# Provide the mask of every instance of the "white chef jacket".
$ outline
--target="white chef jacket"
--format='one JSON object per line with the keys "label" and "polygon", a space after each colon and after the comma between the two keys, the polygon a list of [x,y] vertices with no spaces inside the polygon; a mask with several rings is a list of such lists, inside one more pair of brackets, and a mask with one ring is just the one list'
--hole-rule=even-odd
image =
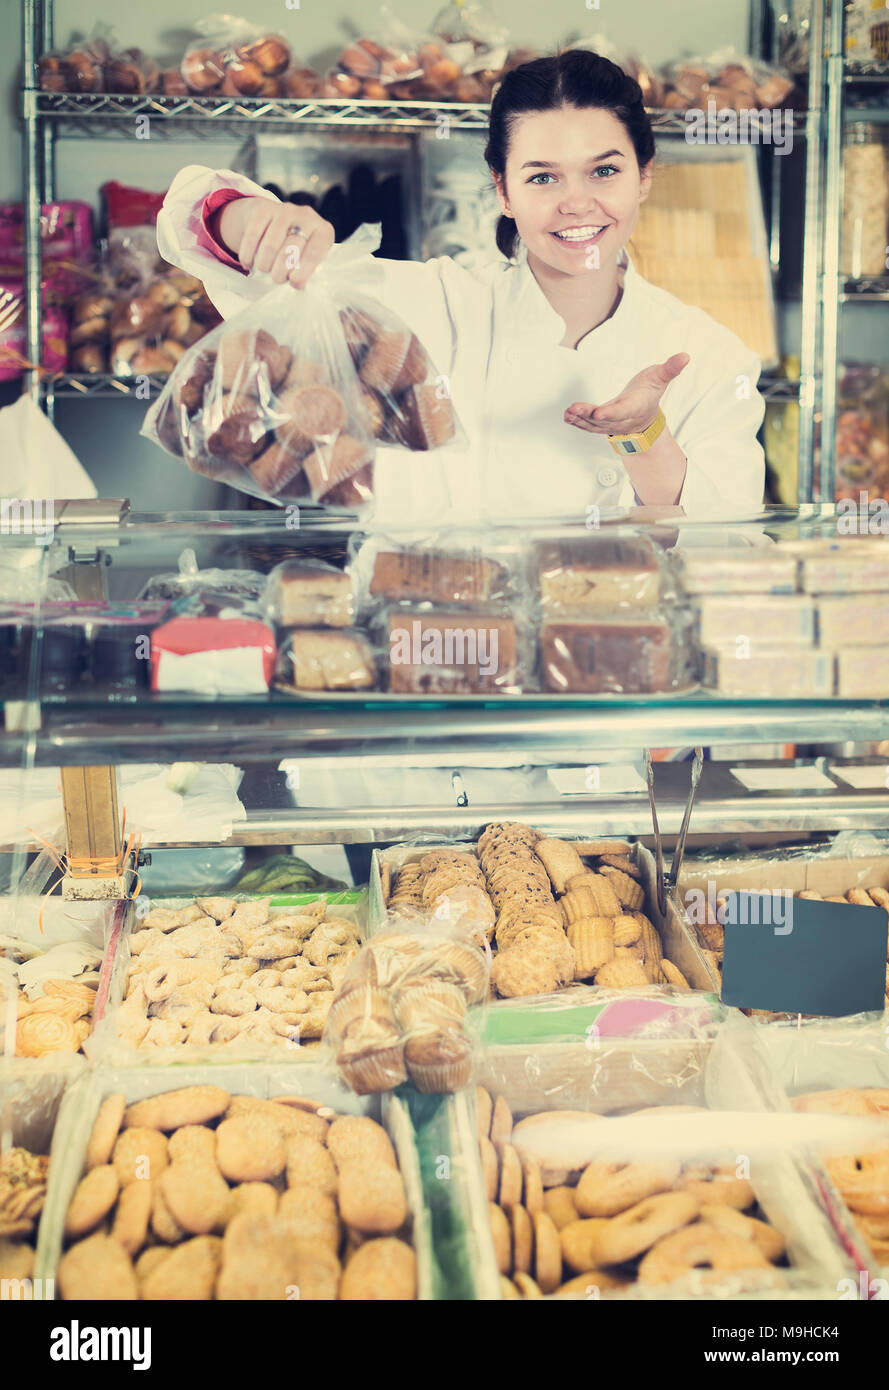
{"label": "white chef jacket", "polygon": [[[400,316],[422,340],[439,372],[445,375],[466,439],[427,454],[380,446],[375,465],[375,523],[381,525],[476,523],[518,519],[590,522],[592,507],[603,513],[634,506],[635,494],[622,462],[605,438],[564,423],[563,412],[575,400],[599,406],[620,393],[637,372],[680,351],[690,354],[687,367],[666,389],[661,402],[668,427],[687,458],[687,471],[679,502],[687,514],[702,519],[760,508],[764,486],[764,455],[755,437],[764,415],[764,401],[756,389],[761,363],[736,335],[704,313],[644,280],[627,258],[623,294],[616,311],[572,349],[561,345],[566,326],[533,277],[524,251],[512,262],[495,252],[469,267],[444,256],[420,263],[367,257],[366,291]],[[277,199],[240,174],[189,165],[175,177],[157,220],[158,242],[163,258],[200,277],[219,312],[227,319],[247,305],[244,276],[197,243],[203,199],[218,188]]]}

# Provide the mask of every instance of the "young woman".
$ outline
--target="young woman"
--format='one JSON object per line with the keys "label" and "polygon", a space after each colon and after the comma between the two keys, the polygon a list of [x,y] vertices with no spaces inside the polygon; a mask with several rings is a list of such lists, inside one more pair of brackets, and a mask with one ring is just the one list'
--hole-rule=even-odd
{"label": "young woman", "polygon": [[[374,473],[378,522],[582,518],[623,506],[677,504],[701,519],[760,507],[765,463],[756,436],[765,408],[756,388],[761,362],[731,331],[638,276],[625,250],[651,185],[655,141],[638,84],[607,59],[581,50],[527,63],[507,75],[492,102],[486,157],[501,211],[495,256],[472,271],[445,257],[419,263],[368,258],[364,289],[400,315],[422,339],[448,386],[469,443],[425,455],[380,448]],[[333,228],[309,208],[282,203],[240,175],[190,166],[176,176],[157,223],[161,255],[201,277],[223,316],[243,308],[243,276],[253,269],[303,288],[333,246]]]}

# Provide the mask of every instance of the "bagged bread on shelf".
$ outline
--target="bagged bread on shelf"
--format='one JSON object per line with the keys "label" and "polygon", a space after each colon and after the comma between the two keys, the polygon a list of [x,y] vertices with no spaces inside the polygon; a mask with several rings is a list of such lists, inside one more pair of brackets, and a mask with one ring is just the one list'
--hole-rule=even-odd
{"label": "bagged bread on shelf", "polygon": [[376,655],[365,634],[357,629],[334,627],[312,628],[299,626],[292,629],[279,647],[276,665],[275,686],[279,689],[300,692],[356,692],[375,689],[378,683]]}
{"label": "bagged bread on shelf", "polygon": [[663,105],[667,108],[706,110],[709,102],[714,101],[718,109],[752,110],[783,106],[794,92],[794,81],[779,69],[760,60],[737,52],[734,48],[728,47],[702,57],[691,57],[668,64],[663,73],[664,87]]}
{"label": "bagged bread on shelf", "polygon": [[500,538],[496,532],[489,529],[483,533],[469,529],[452,529],[406,538],[396,535],[354,533],[350,540],[350,561],[356,584],[359,610],[363,616],[388,603],[420,604],[425,603],[460,607],[484,604],[510,603],[527,597],[527,582],[524,576],[522,550],[511,537]]}
{"label": "bagged bread on shelf", "polygon": [[473,1026],[477,1024],[480,1007],[488,997],[489,956],[483,946],[468,940],[464,934],[438,924],[434,929],[410,929],[403,923],[374,936],[351,963],[332,1003],[325,1028],[323,1040],[344,1082],[360,1095],[390,1091],[410,1079],[419,1091],[438,1094],[457,1091],[467,1085],[473,1072]]}
{"label": "bagged bread on shelf", "polygon": [[272,97],[285,95],[283,75],[290,65],[292,56],[289,41],[279,33],[272,33],[243,17],[229,14],[212,14],[196,22],[194,26],[200,36],[187,47],[179,71],[187,90],[198,96]]}
{"label": "bagged bread on shelf", "polygon": [[352,579],[350,574],[320,560],[287,560],[276,566],[268,576],[264,597],[264,606],[269,617],[279,628],[344,628],[353,625],[355,610]]}
{"label": "bagged bread on shelf", "polygon": [[677,692],[694,688],[696,661],[690,633],[691,615],[675,608],[643,611],[627,615],[592,617],[587,611],[567,609],[556,616],[545,615],[538,632],[540,678],[543,689],[558,693],[616,694],[627,695]]}
{"label": "bagged bread on shelf", "polygon": [[255,272],[247,279],[255,300],[184,355],[164,392],[149,410],[141,432],[187,463],[188,467],[258,497],[285,503],[308,497],[329,506],[361,507],[373,497],[373,465],[376,441],[420,452],[454,442],[459,430],[444,378],[439,377],[424,347],[403,322],[362,292],[349,270],[379,244],[379,232],[365,226],[334,251],[303,291],[274,284],[269,277]]}
{"label": "bagged bread on shelf", "polygon": [[532,547],[532,580],[539,596],[540,606],[546,616],[572,610],[603,616],[629,610],[650,609],[675,596],[676,587],[669,558],[649,537],[638,533],[617,531],[610,533],[540,541]]}
{"label": "bagged bread on shelf", "polygon": [[145,583],[138,597],[142,599],[175,601],[186,599],[208,605],[257,603],[257,616],[262,611],[258,606],[267,582],[265,574],[251,570],[226,570],[215,568],[199,569],[194,549],[187,548],[179,555],[179,567],[177,572],[156,575]]}
{"label": "bagged bread on shelf", "polygon": [[371,625],[388,671],[388,690],[403,694],[496,694],[517,693],[533,685],[533,666],[530,628],[519,613],[497,605],[466,608],[426,604],[401,604],[384,607]]}

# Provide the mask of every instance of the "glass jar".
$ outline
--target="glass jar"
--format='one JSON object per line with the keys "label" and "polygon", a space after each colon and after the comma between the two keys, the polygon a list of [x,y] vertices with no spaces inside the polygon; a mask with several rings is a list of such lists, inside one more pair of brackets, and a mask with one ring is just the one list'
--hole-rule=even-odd
{"label": "glass jar", "polygon": [[843,150],[844,185],[840,261],[841,274],[855,278],[887,275],[887,245],[889,238],[889,129],[870,123],[854,123],[847,128]]}

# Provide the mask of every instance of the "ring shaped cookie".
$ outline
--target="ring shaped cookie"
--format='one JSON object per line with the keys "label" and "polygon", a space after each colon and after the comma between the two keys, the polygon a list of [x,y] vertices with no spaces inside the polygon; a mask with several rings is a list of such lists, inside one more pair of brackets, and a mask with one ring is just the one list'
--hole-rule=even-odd
{"label": "ring shaped cookie", "polygon": [[634,1206],[649,1197],[672,1188],[680,1170],[680,1164],[665,1161],[658,1163],[592,1163],[584,1170],[575,1192],[575,1203],[580,1216],[601,1217],[613,1216]]}
{"label": "ring shaped cookie", "polygon": [[693,1220],[698,1210],[698,1202],[686,1193],[665,1193],[648,1198],[609,1220],[593,1231],[590,1238],[590,1253],[593,1263],[609,1265],[620,1264],[637,1256],[650,1249],[657,1242]]}
{"label": "ring shaped cookie", "polygon": [[[723,1273],[752,1268],[769,1268],[769,1262],[752,1241],[732,1235],[706,1223],[696,1223],[665,1237],[652,1248],[642,1261],[639,1268],[639,1283],[670,1284],[696,1270],[705,1284],[717,1282]],[[699,1274],[702,1269],[710,1270],[710,1274]]]}

